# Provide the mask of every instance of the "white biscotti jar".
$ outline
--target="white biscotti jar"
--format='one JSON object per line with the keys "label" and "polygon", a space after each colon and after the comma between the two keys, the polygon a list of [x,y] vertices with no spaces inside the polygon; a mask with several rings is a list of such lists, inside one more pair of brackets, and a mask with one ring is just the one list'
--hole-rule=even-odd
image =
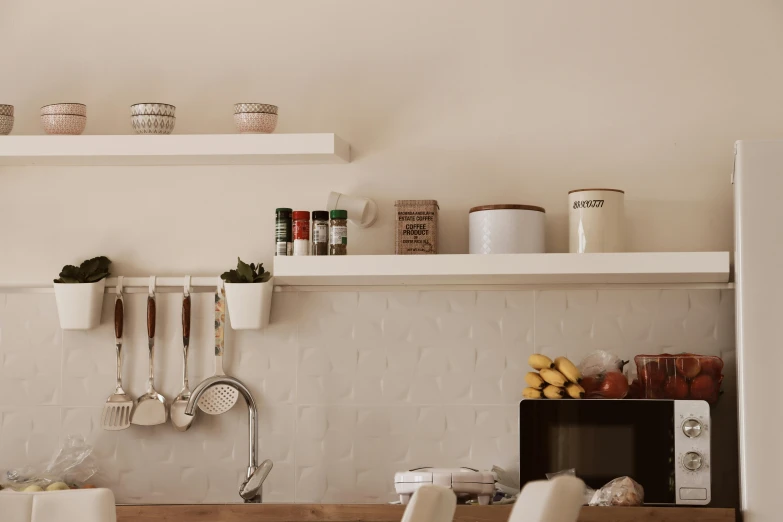
{"label": "white biscotti jar", "polygon": [[569,252],[574,253],[592,253],[625,252],[625,237],[624,190],[601,188],[599,189],[582,189],[569,191]]}
{"label": "white biscotti jar", "polygon": [[469,254],[509,254],[532,253],[545,253],[545,209],[537,206],[512,204],[505,205],[485,205],[471,208],[469,214]]}

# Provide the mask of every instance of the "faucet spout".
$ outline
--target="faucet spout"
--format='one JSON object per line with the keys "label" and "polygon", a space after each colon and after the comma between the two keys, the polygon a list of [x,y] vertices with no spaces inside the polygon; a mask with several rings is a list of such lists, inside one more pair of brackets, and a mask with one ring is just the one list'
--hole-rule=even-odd
{"label": "faucet spout", "polygon": [[207,389],[216,384],[228,385],[236,388],[246,401],[248,409],[249,443],[249,461],[246,480],[240,488],[240,495],[246,502],[261,503],[261,487],[272,466],[272,461],[266,460],[259,469],[257,454],[257,406],[250,392],[242,382],[230,376],[213,376],[199,383],[192,392],[184,413],[191,416],[195,414],[195,409],[198,401]]}

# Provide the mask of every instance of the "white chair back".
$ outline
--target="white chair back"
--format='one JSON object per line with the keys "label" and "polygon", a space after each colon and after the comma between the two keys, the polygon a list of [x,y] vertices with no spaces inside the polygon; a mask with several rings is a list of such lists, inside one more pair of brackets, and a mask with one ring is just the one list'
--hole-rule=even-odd
{"label": "white chair back", "polygon": [[434,485],[427,485],[419,488],[413,495],[406,508],[401,522],[452,522],[456,507],[456,496],[452,490],[445,487]]}
{"label": "white chair back", "polygon": [[30,493],[7,491],[0,491],[0,520],[6,522],[116,522],[115,499],[110,489],[93,489],[58,491]]}
{"label": "white chair back", "polygon": [[581,508],[584,503],[584,496],[585,486],[582,480],[567,475],[546,481],[536,481],[527,483],[521,491],[509,518],[509,522],[576,522]]}

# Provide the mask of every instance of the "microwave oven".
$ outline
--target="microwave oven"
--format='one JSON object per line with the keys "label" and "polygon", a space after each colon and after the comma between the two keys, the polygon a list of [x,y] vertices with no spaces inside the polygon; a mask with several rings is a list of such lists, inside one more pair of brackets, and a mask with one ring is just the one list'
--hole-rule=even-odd
{"label": "microwave oven", "polygon": [[711,499],[710,411],[708,402],[696,400],[612,400],[608,399],[558,400],[522,400],[519,407],[520,452],[520,484],[545,479],[547,474],[572,469],[590,488],[597,489],[616,478],[628,476],[644,487],[644,504],[707,505]]}

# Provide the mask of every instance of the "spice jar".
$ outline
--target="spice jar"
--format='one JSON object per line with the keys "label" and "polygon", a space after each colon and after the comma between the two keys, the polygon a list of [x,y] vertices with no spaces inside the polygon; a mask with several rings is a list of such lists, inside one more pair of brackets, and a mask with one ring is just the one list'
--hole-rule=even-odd
{"label": "spice jar", "polygon": [[330,210],[330,242],[329,255],[347,255],[347,221],[348,213],[344,210]]}
{"label": "spice jar", "polygon": [[276,208],[276,220],[275,233],[276,247],[275,256],[289,256],[293,254],[292,231],[292,209],[288,208]]}
{"label": "spice jar", "polygon": [[312,255],[319,256],[329,255],[329,213],[326,211],[312,211]]}
{"label": "spice jar", "polygon": [[309,255],[310,233],[310,211],[293,211],[293,256],[304,256]]}

